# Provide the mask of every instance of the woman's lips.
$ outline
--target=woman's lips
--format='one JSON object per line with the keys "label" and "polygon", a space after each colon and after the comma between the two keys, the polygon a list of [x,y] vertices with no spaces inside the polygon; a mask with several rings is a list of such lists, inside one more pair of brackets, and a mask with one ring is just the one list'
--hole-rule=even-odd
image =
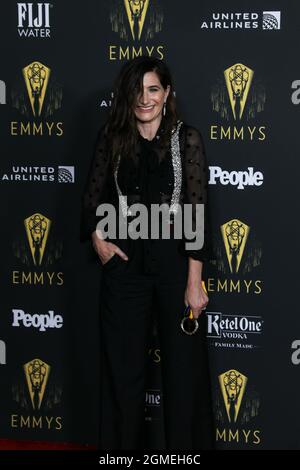
{"label": "woman's lips", "polygon": [[143,107],[139,106],[137,107],[138,111],[145,113],[149,112],[153,110],[154,106],[147,107]]}

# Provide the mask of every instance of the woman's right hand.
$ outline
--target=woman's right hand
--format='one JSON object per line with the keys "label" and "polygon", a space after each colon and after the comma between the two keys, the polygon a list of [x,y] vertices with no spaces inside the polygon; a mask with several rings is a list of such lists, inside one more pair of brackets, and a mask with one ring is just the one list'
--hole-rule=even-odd
{"label": "woman's right hand", "polygon": [[95,230],[92,234],[92,243],[95,250],[101,261],[102,265],[106,264],[113,256],[117,255],[119,256],[126,261],[128,260],[128,256],[116,245],[114,243],[103,240],[98,237],[96,232]]}

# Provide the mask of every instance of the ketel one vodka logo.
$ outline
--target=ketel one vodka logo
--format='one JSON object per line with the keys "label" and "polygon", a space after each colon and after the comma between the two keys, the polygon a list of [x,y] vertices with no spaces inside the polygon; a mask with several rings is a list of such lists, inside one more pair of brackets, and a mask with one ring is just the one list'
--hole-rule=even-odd
{"label": "ketel one vodka logo", "polygon": [[50,229],[51,222],[48,218],[43,215],[39,213],[36,213],[31,216],[25,219],[24,222],[28,241],[34,265],[39,266],[42,264],[43,257]]}
{"label": "ketel one vodka logo", "polygon": [[38,411],[41,407],[50,371],[50,366],[40,359],[34,359],[23,366],[26,379],[28,389],[33,409]]}
{"label": "ketel one vodka logo", "polygon": [[236,273],[238,272],[245,248],[246,242],[250,231],[250,227],[241,221],[237,219],[232,219],[221,226],[221,230],[222,236],[231,273]]}
{"label": "ketel one vodka logo", "polygon": [[31,106],[33,115],[36,117],[41,115],[42,110],[49,79],[50,75],[50,69],[41,63],[36,61],[23,68],[23,75],[26,85],[27,91]]}
{"label": "ketel one vodka logo", "polygon": [[232,423],[236,423],[245,391],[247,382],[247,377],[238,371],[236,370],[232,369],[219,375],[219,383],[221,390],[228,419]]}
{"label": "ketel one vodka logo", "polygon": [[235,120],[241,120],[249,92],[254,72],[249,68],[242,64],[238,63],[228,68],[224,71],[224,75],[228,94],[229,96],[232,112]]}

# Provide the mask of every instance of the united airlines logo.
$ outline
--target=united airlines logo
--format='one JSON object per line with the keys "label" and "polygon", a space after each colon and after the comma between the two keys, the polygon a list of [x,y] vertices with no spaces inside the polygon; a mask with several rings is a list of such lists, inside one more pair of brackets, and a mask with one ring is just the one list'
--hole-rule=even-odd
{"label": "united airlines logo", "polygon": [[214,11],[208,14],[205,18],[201,18],[200,29],[208,31],[213,30],[216,32],[229,32],[232,30],[240,31],[245,30],[248,32],[260,30],[270,31],[279,30],[281,29],[281,11],[225,11],[227,10],[217,11],[214,8]]}
{"label": "united airlines logo", "polygon": [[61,183],[74,183],[75,181],[75,173],[74,166],[58,166],[58,182]]}
{"label": "united airlines logo", "polygon": [[41,183],[45,184],[50,183],[69,183],[73,184],[75,181],[75,166],[56,165],[58,166],[40,166],[20,165],[16,165],[12,164],[10,168],[4,169],[2,175],[0,172],[0,181],[4,182],[25,183]]}
{"label": "united airlines logo", "polygon": [[264,11],[263,13],[262,28],[265,30],[280,30],[281,28],[281,11]]}

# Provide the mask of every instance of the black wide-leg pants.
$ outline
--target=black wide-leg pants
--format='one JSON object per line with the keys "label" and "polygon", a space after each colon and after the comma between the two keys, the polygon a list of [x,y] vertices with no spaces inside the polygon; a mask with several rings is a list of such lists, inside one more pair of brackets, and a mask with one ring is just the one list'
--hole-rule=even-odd
{"label": "black wide-leg pants", "polygon": [[159,267],[157,274],[141,274],[143,251],[140,244],[123,241],[115,243],[129,255],[129,261],[125,261],[115,254],[103,267],[103,275],[101,305],[102,361],[100,435],[100,449],[144,449],[147,445],[144,432],[144,420],[146,381],[149,341],[152,330],[152,304],[155,297],[157,308],[157,327],[161,352],[162,396],[166,449],[184,449],[197,450],[213,448],[213,425],[210,384],[205,336],[205,314],[200,315],[199,328],[195,335],[186,335],[179,327],[185,305],[184,298],[187,278],[188,258],[178,253],[175,240],[156,240],[155,254]]}

